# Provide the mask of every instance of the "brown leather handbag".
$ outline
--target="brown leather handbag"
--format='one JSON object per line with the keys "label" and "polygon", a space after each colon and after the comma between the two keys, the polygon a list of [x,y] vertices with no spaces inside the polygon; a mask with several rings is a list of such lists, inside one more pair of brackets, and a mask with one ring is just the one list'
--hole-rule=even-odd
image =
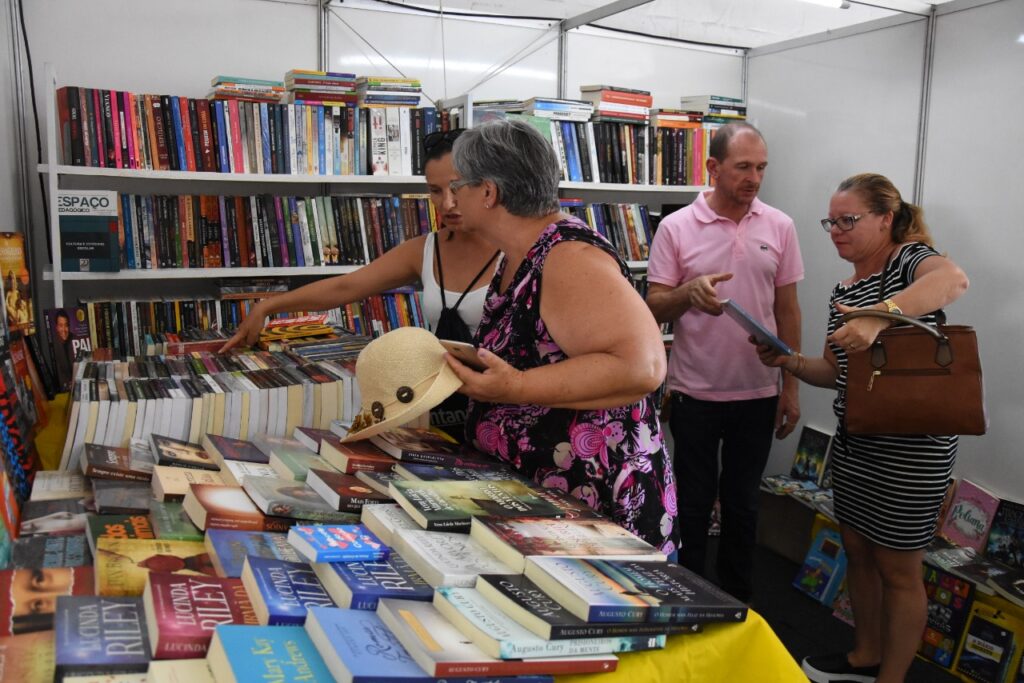
{"label": "brown leather handbag", "polygon": [[982,435],[987,431],[988,420],[985,408],[981,366],[975,332],[972,327],[959,325],[929,325],[907,316],[864,308],[842,316],[841,323],[859,317],[881,317],[904,325],[882,331],[868,350],[848,355],[845,426],[849,434],[864,434]]}

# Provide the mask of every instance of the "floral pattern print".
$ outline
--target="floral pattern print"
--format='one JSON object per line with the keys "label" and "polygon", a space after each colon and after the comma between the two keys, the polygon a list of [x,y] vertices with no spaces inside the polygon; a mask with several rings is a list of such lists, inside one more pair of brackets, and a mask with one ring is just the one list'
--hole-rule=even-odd
{"label": "floral pattern print", "polygon": [[[477,448],[504,461],[543,486],[565,491],[667,553],[676,550],[676,485],[653,399],[650,395],[637,403],[605,410],[577,410],[527,405],[497,404],[471,401],[466,433]],[[566,218],[547,227],[525,258],[504,293],[497,291],[508,261],[502,260],[491,283],[476,341],[521,371],[565,360],[567,356],[552,339],[540,314],[541,278],[546,257],[553,247],[562,241],[582,241],[597,247],[615,258],[626,278],[630,271],[605,239],[575,218]]]}

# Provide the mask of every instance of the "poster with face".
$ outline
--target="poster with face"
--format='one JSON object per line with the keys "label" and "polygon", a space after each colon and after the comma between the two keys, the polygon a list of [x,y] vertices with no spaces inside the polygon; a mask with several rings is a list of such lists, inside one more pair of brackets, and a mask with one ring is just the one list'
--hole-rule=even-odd
{"label": "poster with face", "polygon": [[56,309],[48,309],[44,313],[54,359],[55,370],[61,391],[69,391],[73,375],[73,365],[79,353],[91,351],[90,331],[85,307],[67,307]]}

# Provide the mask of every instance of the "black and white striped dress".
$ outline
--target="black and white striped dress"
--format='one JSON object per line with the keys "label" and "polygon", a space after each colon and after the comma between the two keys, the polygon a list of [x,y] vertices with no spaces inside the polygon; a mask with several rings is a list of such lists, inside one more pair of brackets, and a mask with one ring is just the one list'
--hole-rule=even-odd
{"label": "black and white striped dress", "polygon": [[[844,430],[847,356],[843,348],[829,344],[838,362],[837,396],[834,402],[834,411],[839,421],[833,446],[832,463],[835,512],[839,521],[855,529],[877,544],[899,550],[923,549],[932,539],[938,513],[954,463],[959,437],[922,435],[875,436],[847,435]],[[937,254],[930,246],[915,242],[904,245],[886,268],[884,297],[879,292],[882,279],[878,273],[848,285],[838,284],[831,294],[828,334],[832,334],[838,327],[839,314],[833,306],[836,302],[855,307],[868,307],[903,290],[912,282],[915,269],[924,259]],[[919,317],[922,322],[935,323],[935,313]]]}

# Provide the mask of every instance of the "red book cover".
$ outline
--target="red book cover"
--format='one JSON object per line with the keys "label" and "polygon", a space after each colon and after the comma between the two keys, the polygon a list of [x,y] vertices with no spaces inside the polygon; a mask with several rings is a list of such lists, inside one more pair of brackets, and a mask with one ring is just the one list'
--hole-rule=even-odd
{"label": "red book cover", "polygon": [[192,172],[196,171],[196,156],[192,137],[191,124],[188,107],[188,98],[181,96],[178,100],[182,125],[182,134],[184,142],[185,156],[182,165],[185,169]]}
{"label": "red book cover", "polygon": [[36,631],[45,631],[53,628],[53,617],[58,595],[94,595],[94,574],[91,566],[69,568],[11,569],[0,571],[0,594],[6,597],[0,601],[0,637]]}
{"label": "red book cover", "polygon": [[202,166],[204,171],[209,171],[213,172],[218,170],[214,150],[214,143],[211,125],[209,102],[206,100],[196,100],[197,114],[200,131],[200,143],[201,147],[199,154],[202,160]]}
{"label": "red book cover", "polygon": [[128,152],[127,168],[136,169],[140,167],[138,162],[137,145],[135,133],[134,96],[128,92],[121,92],[120,94],[123,104],[123,120],[124,128],[123,135],[125,139]]}
{"label": "red book cover", "polygon": [[93,89],[92,93],[95,115],[95,127],[96,135],[97,155],[100,167],[108,167],[111,165],[108,161],[109,157],[106,136],[104,131],[105,121],[102,98],[98,89]]}
{"label": "red book cover", "polygon": [[216,626],[223,624],[259,625],[254,610],[240,579],[165,573],[150,573],[142,599],[143,600],[153,659],[185,659],[205,657]]}
{"label": "red book cover", "polygon": [[600,101],[636,106],[649,107],[653,106],[653,96],[649,94],[632,93],[606,89],[600,91]]}
{"label": "red book cover", "polygon": [[252,248],[251,216],[247,199],[241,196],[234,197],[240,267],[255,267],[255,253]]}
{"label": "red book cover", "polygon": [[162,109],[162,103],[160,97],[150,95],[147,104],[147,115],[153,128],[153,138],[155,149],[154,157],[155,161],[154,167],[160,170],[166,170],[170,169],[167,142],[166,131]]}
{"label": "red book cover", "polygon": [[115,168],[125,168],[125,161],[122,157],[122,138],[120,95],[119,91],[109,90],[110,111],[113,136],[112,144]]}
{"label": "red book cover", "polygon": [[[69,94],[68,96],[69,87],[65,86],[57,89],[56,94],[56,101],[58,120],[58,135],[62,141],[61,150],[61,163],[68,164],[81,165],[75,163],[73,159],[71,139],[72,139],[71,124],[71,110],[68,104]],[[69,89],[74,92],[73,88]]]}
{"label": "red book cover", "polygon": [[229,100],[227,103],[230,114],[230,135],[232,144],[233,164],[236,173],[245,173],[246,171],[242,149],[241,126],[239,104],[237,100]]}

